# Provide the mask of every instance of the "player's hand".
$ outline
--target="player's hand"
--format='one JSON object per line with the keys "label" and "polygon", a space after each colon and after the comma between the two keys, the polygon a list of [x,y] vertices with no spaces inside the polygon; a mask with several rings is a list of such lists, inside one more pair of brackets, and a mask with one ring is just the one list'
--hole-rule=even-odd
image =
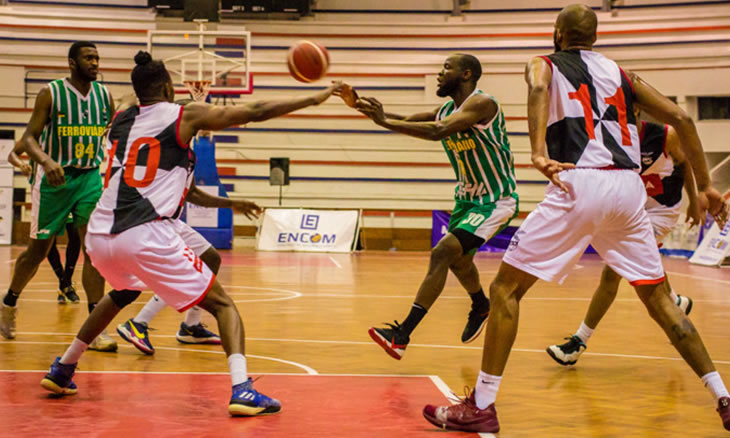
{"label": "player's hand", "polygon": [[29,164],[25,163],[23,163],[20,167],[19,165],[19,169],[22,174],[27,177],[32,173],[32,168]]}
{"label": "player's hand", "polygon": [[237,212],[244,214],[248,219],[252,220],[258,218],[263,211],[261,207],[252,202],[245,200],[232,200],[232,208]]}
{"label": "player's hand", "polygon": [[46,158],[41,164],[44,170],[45,176],[47,181],[51,186],[56,187],[60,186],[65,184],[65,178],[63,168],[56,162],[50,158]]}
{"label": "player's hand", "polygon": [[567,193],[569,190],[565,184],[559,179],[559,172],[568,169],[574,169],[575,165],[571,163],[564,163],[549,159],[545,157],[537,157],[533,159],[533,165],[555,185]]}
{"label": "player's hand", "polygon": [[703,226],[704,220],[706,216],[702,210],[699,206],[697,202],[690,202],[687,209],[685,223],[689,223],[691,228],[697,225]]}
{"label": "player's hand", "polygon": [[316,94],[314,97],[317,105],[321,104],[325,101],[332,95],[340,92],[344,84],[342,81],[333,81],[331,85],[328,88],[321,92]]}
{"label": "player's hand", "polygon": [[381,103],[375,98],[364,97],[357,100],[356,107],[359,111],[371,119],[376,123],[380,124],[386,120],[386,118],[382,103]]}
{"label": "player's hand", "polygon": [[718,224],[721,229],[724,227],[728,219],[728,206],[719,191],[710,185],[704,190],[698,192],[698,201],[699,207],[703,213],[707,210]]}
{"label": "player's hand", "polygon": [[344,83],[341,89],[333,93],[335,95],[339,97],[343,100],[345,104],[353,108],[357,108],[357,101],[359,97],[356,91],[348,84]]}

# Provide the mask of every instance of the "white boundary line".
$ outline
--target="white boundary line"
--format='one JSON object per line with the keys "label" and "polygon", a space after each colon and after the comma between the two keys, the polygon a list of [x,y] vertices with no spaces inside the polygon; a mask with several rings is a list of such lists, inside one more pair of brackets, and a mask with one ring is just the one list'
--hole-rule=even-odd
{"label": "white boundary line", "polygon": [[341,269],[342,267],[332,256],[328,256],[331,261],[337,266],[337,268]]}
{"label": "white boundary line", "polygon": [[[427,377],[429,377],[434,384],[452,405],[458,403],[453,397],[455,393],[448,386],[439,376],[435,375],[431,375]],[[496,438],[495,434],[487,433],[477,433],[482,438]]]}
{"label": "white boundary line", "polygon": [[[369,346],[374,345],[371,341],[326,340],[300,339],[269,338],[246,337],[246,341],[322,344],[349,345],[365,345]],[[626,359],[633,359],[679,361],[684,360],[680,357],[672,357],[639,355],[612,353],[586,352],[582,355],[587,356],[608,357]],[[419,344],[411,343],[408,347],[415,347],[437,349],[446,349],[469,350],[481,351],[482,347],[459,345],[429,344]],[[14,343],[33,344],[68,345],[68,342],[41,341],[32,341],[0,340],[0,346],[5,344],[9,345]],[[219,351],[205,350],[200,350],[189,348],[159,347],[154,347],[157,349],[163,349],[175,351],[183,351],[213,353],[223,353]],[[21,335],[75,336],[75,333],[21,332],[17,333]],[[546,354],[544,349],[540,349],[512,348],[512,352]],[[730,365],[730,361],[726,360],[713,360],[714,364]],[[173,335],[154,335],[154,337],[167,338],[173,337]],[[134,348],[124,344],[119,345],[125,347]],[[307,365],[300,365],[303,370]]]}

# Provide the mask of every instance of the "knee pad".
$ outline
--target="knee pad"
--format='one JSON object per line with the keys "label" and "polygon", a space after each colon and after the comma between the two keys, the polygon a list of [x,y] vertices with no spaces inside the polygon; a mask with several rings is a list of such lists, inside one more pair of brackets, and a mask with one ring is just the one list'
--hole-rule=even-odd
{"label": "knee pad", "polygon": [[142,291],[126,290],[113,290],[108,294],[117,307],[121,309],[125,307],[136,300],[140,295]]}

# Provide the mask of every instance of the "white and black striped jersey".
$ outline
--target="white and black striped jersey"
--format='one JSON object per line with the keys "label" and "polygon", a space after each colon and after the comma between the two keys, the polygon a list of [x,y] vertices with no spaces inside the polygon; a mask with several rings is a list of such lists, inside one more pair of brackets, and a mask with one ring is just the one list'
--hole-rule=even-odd
{"label": "white and black striped jersey", "polygon": [[184,199],[192,181],[195,156],[188,144],[180,142],[179,128],[183,107],[174,103],[163,102],[148,106],[133,106],[115,116],[107,140],[108,164],[105,177],[105,189],[90,219],[87,232],[97,234],[117,234],[141,224],[164,218],[175,218],[180,215]]}
{"label": "white and black striped jersey", "polygon": [[549,116],[546,139],[550,158],[562,162],[574,163],[576,167],[589,168],[611,168],[639,170],[640,156],[639,138],[633,108],[633,87],[631,81],[615,62],[596,52],[585,50],[570,49],[542,57],[552,66],[552,77],[550,88]]}
{"label": "white and black striped jersey", "polygon": [[667,154],[665,149],[668,126],[642,121],[641,140],[641,176],[647,192],[647,209],[659,206],[673,207],[681,202],[684,182],[684,166],[675,166],[672,157]]}

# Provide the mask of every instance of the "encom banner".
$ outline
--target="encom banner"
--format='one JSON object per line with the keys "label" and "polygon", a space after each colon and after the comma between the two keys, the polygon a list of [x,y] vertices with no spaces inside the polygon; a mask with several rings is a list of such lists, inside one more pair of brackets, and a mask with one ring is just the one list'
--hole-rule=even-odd
{"label": "encom banner", "polygon": [[336,210],[272,209],[266,209],[258,235],[257,250],[275,251],[345,252],[351,252],[355,247],[359,224],[359,210]]}

